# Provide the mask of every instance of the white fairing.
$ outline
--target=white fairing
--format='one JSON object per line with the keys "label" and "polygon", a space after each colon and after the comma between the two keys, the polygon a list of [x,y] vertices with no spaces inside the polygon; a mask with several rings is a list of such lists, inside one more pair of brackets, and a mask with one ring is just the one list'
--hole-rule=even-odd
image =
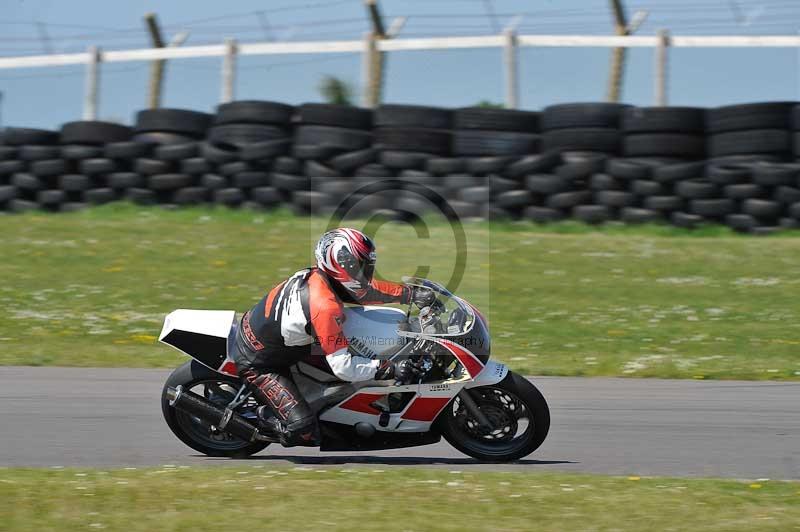
{"label": "white fairing", "polygon": [[509,372],[508,367],[504,364],[491,360],[489,360],[482,371],[471,381],[466,384],[464,388],[473,388],[495,384],[503,380]]}
{"label": "white fairing", "polygon": [[348,307],[344,308],[345,320],[342,326],[345,337],[347,337],[354,349],[364,356],[370,358],[391,356],[405,344],[405,340],[397,335],[398,324],[405,318],[405,312],[397,308],[376,306],[366,306],[364,307]]}
{"label": "white fairing", "polygon": [[165,319],[163,327],[158,339],[161,341],[173,330],[177,330],[211,336],[227,338],[233,321],[235,316],[235,311],[198,310],[182,309],[178,309],[169,314]]}

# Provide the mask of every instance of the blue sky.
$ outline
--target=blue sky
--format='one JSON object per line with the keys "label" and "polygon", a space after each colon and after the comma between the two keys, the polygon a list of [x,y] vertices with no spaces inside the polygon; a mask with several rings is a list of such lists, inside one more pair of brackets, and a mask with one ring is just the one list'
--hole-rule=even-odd
{"label": "blue sky", "polygon": [[[141,48],[149,46],[141,16],[150,10],[157,13],[167,38],[185,29],[190,33],[187,45],[217,43],[230,36],[242,41],[285,40],[331,40],[360,38],[369,27],[362,0],[189,1],[65,0],[0,0],[0,56],[78,52],[95,43],[105,49]],[[409,17],[400,37],[494,34],[516,15],[522,15],[520,33],[609,34],[612,30],[608,0],[381,0],[381,6],[387,21],[397,16]],[[714,106],[747,101],[800,99],[800,51],[789,49],[680,49],[670,51],[669,94],[672,105]],[[398,52],[389,55],[384,101],[464,107],[484,99],[502,102],[504,91],[500,49]],[[649,16],[637,34],[652,34],[659,28],[669,28],[673,34],[796,34],[800,28],[800,3],[796,0],[630,0],[625,3],[629,17],[637,10],[648,10]],[[610,51],[590,48],[542,49],[525,48],[520,54],[520,106],[529,110],[567,101],[595,101],[604,99]],[[0,70],[1,125],[52,127],[81,117],[84,79],[82,67]],[[325,73],[348,79],[358,90],[362,58],[357,54],[246,57],[240,60],[236,94],[238,99],[266,99],[297,103],[320,100],[316,85]],[[220,58],[169,61],[164,96],[164,106],[213,111],[220,96]],[[145,107],[148,63],[114,63],[102,67],[100,117],[131,123],[135,111]],[[629,55],[623,94],[625,102],[646,106],[653,102],[652,49],[633,49]]]}

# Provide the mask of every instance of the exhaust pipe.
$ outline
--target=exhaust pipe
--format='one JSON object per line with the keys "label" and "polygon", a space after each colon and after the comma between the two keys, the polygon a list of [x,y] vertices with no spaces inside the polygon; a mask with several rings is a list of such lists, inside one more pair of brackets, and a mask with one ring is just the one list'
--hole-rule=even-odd
{"label": "exhaust pipe", "polygon": [[276,441],[259,433],[258,428],[229,408],[222,409],[212,404],[202,397],[190,391],[184,390],[181,385],[176,388],[168,387],[166,393],[170,405],[176,409],[201,419],[215,426],[219,429],[250,442],[259,441],[275,442]]}

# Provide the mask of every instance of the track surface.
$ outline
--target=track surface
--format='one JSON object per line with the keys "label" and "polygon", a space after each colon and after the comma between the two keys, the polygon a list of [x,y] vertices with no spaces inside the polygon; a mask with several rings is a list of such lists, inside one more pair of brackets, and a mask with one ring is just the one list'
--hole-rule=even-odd
{"label": "track surface", "polygon": [[[312,449],[284,449],[274,445],[252,459],[267,464],[324,465],[367,464],[377,466],[415,465],[465,469],[536,471],[559,470],[616,474],[789,479],[800,479],[800,383],[684,381],[589,378],[533,378],[550,404],[552,417],[550,436],[539,450],[525,460],[508,465],[478,464],[445,444],[381,452],[324,454]],[[132,466],[182,464],[197,466],[237,462],[200,456],[174,437],[161,418],[159,398],[167,370],[0,367],[0,466]]]}

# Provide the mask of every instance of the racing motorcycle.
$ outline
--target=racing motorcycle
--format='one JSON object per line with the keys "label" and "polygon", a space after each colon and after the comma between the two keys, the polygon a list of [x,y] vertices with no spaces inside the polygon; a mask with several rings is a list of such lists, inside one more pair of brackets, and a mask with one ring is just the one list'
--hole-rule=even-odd
{"label": "racing motorcycle", "polygon": [[[513,461],[529,455],[543,443],[549,431],[550,417],[547,402],[532,382],[508,370],[506,365],[490,360],[490,338],[487,321],[477,309],[435,282],[419,278],[405,278],[407,284],[426,287],[436,292],[436,304],[419,309],[410,304],[407,310],[383,306],[345,307],[344,334],[361,355],[396,360],[411,358],[423,368],[422,376],[413,382],[388,381],[342,382],[335,377],[322,356],[313,354],[291,368],[292,377],[319,420],[321,432],[321,451],[365,451],[429,445],[444,439],[461,452],[482,461]],[[159,340],[192,357],[169,376],[162,392],[162,412],[171,431],[188,446],[209,456],[245,457],[258,452],[279,439],[260,428],[256,412],[258,404],[237,374],[235,363],[229,355],[238,324],[234,311],[195,310],[179,309],[167,315]]]}

